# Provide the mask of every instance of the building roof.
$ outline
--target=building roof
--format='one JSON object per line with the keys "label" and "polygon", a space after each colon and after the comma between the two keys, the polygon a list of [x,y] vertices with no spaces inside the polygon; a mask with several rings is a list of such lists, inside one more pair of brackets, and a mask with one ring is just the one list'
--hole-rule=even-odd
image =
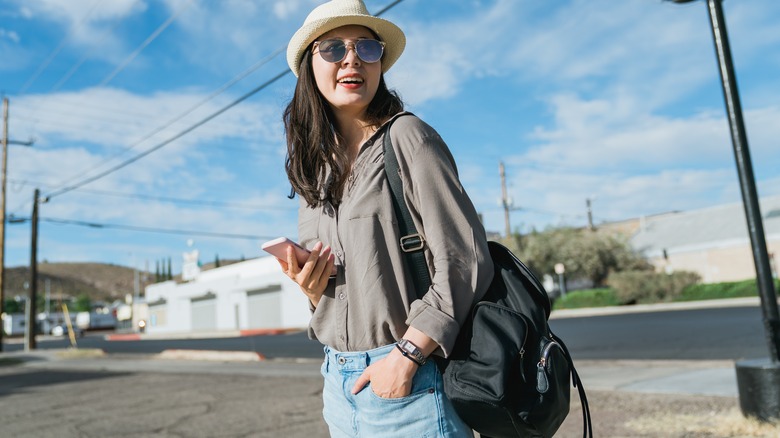
{"label": "building roof", "polygon": [[[743,203],[735,203],[694,210],[664,214],[640,219],[638,231],[631,238],[632,247],[644,252],[647,257],[662,255],[663,251],[678,252],[717,247],[725,247],[749,242],[749,236]],[[764,197],[759,201],[766,240],[780,240],[780,196]]]}

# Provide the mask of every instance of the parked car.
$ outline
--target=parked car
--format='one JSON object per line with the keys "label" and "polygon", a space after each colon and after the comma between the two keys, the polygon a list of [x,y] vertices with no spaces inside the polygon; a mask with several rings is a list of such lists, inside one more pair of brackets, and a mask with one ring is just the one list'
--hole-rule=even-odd
{"label": "parked car", "polygon": [[[52,328],[51,333],[54,336],[64,336],[68,334],[68,329],[66,324],[61,324]],[[83,330],[75,326],[72,327],[75,337],[83,337]]]}

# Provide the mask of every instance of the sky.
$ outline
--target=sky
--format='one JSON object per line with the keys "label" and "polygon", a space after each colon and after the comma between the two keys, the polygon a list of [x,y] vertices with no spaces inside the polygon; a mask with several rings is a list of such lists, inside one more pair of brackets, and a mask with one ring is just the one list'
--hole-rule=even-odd
{"label": "sky", "polygon": [[[0,0],[0,93],[9,99],[9,139],[14,142],[34,141],[33,146],[9,145],[6,212],[17,220],[6,225],[6,266],[29,265],[31,243],[31,217],[35,187],[47,202],[39,204],[38,260],[52,262],[101,262],[154,270],[157,261],[171,259],[174,273],[181,272],[182,253],[198,249],[201,262],[262,256],[261,243],[279,236],[297,237],[297,200],[288,199],[290,188],[284,172],[285,146],[281,114],[292,95],[295,77],[286,72],[285,44],[319,0]],[[436,129],[451,148],[463,183],[490,232],[505,230],[499,163],[505,163],[512,231],[524,233],[549,227],[587,225],[586,200],[591,199],[594,224],[742,201],[705,0],[680,5],[660,0],[611,1],[607,0],[403,0],[382,15],[404,29],[408,40],[404,54],[386,75],[388,85],[399,93],[409,109]],[[780,1],[742,0],[723,3],[759,197],[780,195]],[[372,14],[390,4],[391,0],[366,0]]]}

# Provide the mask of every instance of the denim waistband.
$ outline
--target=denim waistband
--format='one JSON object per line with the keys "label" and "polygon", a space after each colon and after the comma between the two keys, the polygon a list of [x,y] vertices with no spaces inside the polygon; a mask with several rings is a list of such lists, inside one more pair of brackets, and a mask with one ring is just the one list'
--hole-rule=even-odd
{"label": "denim waistband", "polygon": [[324,348],[326,359],[327,366],[335,366],[340,371],[357,371],[365,369],[369,365],[384,357],[388,354],[395,348],[395,343],[380,347],[368,351],[348,352],[341,352],[326,346]]}

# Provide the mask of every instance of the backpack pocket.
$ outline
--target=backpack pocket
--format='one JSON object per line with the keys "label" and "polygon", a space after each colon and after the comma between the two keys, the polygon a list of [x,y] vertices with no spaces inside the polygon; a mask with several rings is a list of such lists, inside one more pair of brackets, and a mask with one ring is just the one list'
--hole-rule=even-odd
{"label": "backpack pocket", "polygon": [[468,425],[482,434],[493,436],[516,435],[516,410],[512,408],[517,402],[517,390],[530,384],[535,380],[534,376],[529,378],[523,370],[523,361],[528,357],[529,325],[522,315],[506,307],[488,302],[480,302],[475,306],[472,316],[470,344],[467,356],[464,360],[453,360],[448,363],[443,377],[445,392],[450,399],[459,415]]}
{"label": "backpack pocket", "polygon": [[552,436],[562,423],[569,412],[571,380],[571,367],[564,348],[555,340],[542,336],[540,340],[539,358],[536,367],[536,380],[535,395],[527,406],[527,411],[521,412],[520,417],[527,423],[532,425],[545,436]]}

